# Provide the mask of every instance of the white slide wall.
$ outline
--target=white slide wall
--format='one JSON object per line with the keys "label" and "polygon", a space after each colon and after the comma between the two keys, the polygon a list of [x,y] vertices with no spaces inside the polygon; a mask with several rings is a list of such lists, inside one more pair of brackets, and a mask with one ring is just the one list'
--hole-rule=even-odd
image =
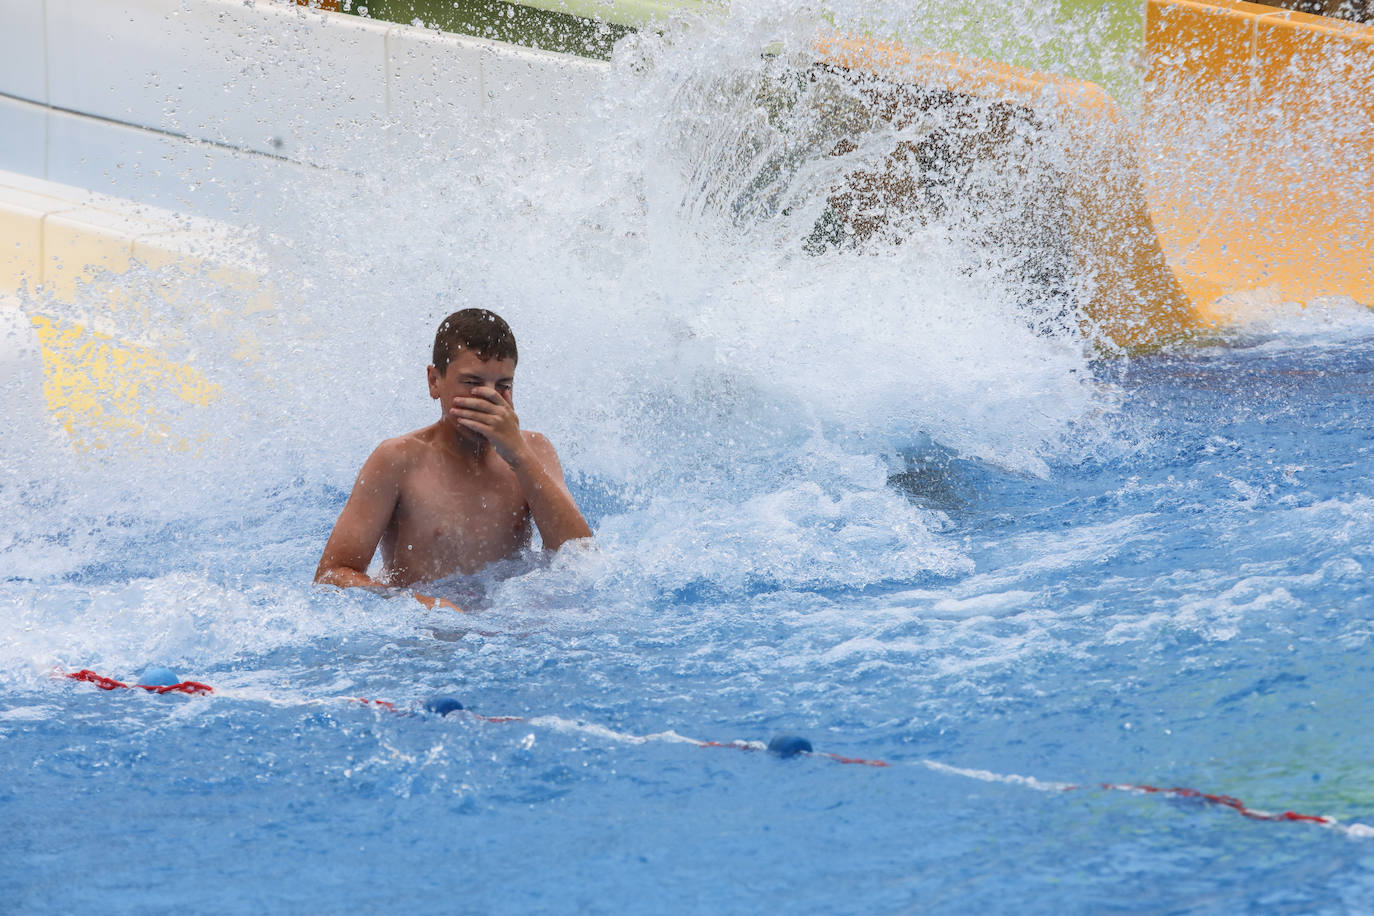
{"label": "white slide wall", "polygon": [[[256,270],[250,237],[210,220],[270,225],[283,184],[313,169],[366,170],[380,141],[440,157],[467,136],[533,119],[544,140],[554,141],[579,119],[607,73],[606,64],[494,42],[310,10],[282,0],[0,0],[0,387],[8,408],[0,433],[22,442],[44,428],[65,428],[72,444],[89,450],[132,438],[184,448],[159,406],[167,398],[207,404],[219,389],[194,366],[172,363],[137,341],[101,335],[107,315],[96,313],[89,328],[46,313],[33,291],[71,302],[93,269],[123,273],[136,261],[153,267],[180,264],[186,273],[250,291],[249,308],[271,308],[273,295]],[[199,299],[172,296],[178,307],[200,309]]]}
{"label": "white slide wall", "polygon": [[605,63],[484,40],[312,10],[279,0],[0,0],[0,169],[210,216],[252,218],[252,203],[278,170],[310,166],[345,167],[367,151],[348,145],[375,127],[412,134],[418,143],[451,144],[493,122],[537,116],[543,130],[559,131],[581,112],[604,78]]}

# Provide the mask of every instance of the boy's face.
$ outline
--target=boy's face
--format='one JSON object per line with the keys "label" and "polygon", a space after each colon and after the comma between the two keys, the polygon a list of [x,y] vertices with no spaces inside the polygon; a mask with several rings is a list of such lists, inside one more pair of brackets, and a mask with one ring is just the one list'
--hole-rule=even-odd
{"label": "boy's face", "polygon": [[[515,362],[510,359],[482,359],[470,350],[461,350],[452,359],[442,375],[432,364],[427,370],[430,397],[439,400],[442,413],[446,418],[455,398],[489,398],[493,391],[513,408],[513,389]],[[465,427],[453,424],[461,436],[470,437],[481,435]]]}

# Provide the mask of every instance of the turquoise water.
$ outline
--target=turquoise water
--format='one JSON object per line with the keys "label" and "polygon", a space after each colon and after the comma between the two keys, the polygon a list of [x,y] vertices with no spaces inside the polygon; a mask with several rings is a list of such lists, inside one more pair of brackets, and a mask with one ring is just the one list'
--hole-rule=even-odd
{"label": "turquoise water", "polygon": [[[1127,359],[1102,357],[1058,309],[1064,301],[1007,266],[1018,249],[994,246],[958,208],[859,246],[806,247],[838,162],[805,153],[805,124],[755,117],[759,36],[780,26],[746,20],[714,33],[619,48],[611,89],[573,139],[555,143],[533,124],[408,159],[379,148],[389,168],[281,187],[281,216],[259,233],[283,309],[252,314],[227,291],[165,338],[169,356],[192,361],[224,386],[216,406],[174,414],[187,452],[135,442],[99,455],[74,454],[44,430],[4,446],[0,490],[0,805],[5,825],[0,898],[19,913],[83,907],[112,911],[756,911],[770,907],[933,911],[1360,912],[1374,895],[1374,844],[1352,825],[1374,824],[1369,684],[1374,517],[1370,469],[1374,321],[1364,309],[1330,301],[1288,308],[1217,343]],[[438,587],[475,614],[432,614],[403,599],[314,588],[308,580],[358,465],[379,439],[430,421],[422,374],[434,324],[457,304],[487,304],[510,319],[522,343],[515,402],[524,423],[551,436],[596,534],[596,548],[533,557]],[[103,690],[59,676],[84,667],[127,680],[154,663],[216,687],[208,698]],[[1195,800],[1097,788],[1102,783],[1187,787],[1235,796],[1254,809],[1328,816],[1339,826],[1259,821]],[[147,307],[119,331],[157,330],[181,305],[160,284],[199,281],[146,270],[116,281]],[[885,761],[881,768],[681,742],[764,742],[779,732],[805,735],[818,751]],[[421,714],[422,701],[441,692],[503,722]],[[894,138],[861,130],[860,156],[885,153]],[[392,700],[400,712],[349,701]]]}

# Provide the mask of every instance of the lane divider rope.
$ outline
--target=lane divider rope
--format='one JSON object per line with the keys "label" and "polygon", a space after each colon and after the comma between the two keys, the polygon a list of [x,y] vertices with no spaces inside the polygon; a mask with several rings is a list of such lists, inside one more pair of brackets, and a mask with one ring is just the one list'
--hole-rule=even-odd
{"label": "lane divider rope", "polygon": [[[1332,816],[1304,814],[1292,811],[1272,812],[1251,808],[1236,797],[1181,787],[1168,788],[1142,784],[1120,783],[1077,784],[1046,781],[1027,776],[959,767],[927,759],[913,762],[929,770],[986,782],[1018,785],[1048,793],[1099,790],[1192,801],[1206,805],[1227,808],[1248,819],[1267,822],[1295,822],[1315,824],[1353,838],[1374,839],[1374,826],[1357,823],[1342,824]],[[575,732],[621,743],[638,744],[659,741],[750,752],[771,751],[783,757],[800,756],[819,758],[846,765],[891,769],[895,764],[879,759],[860,758],[813,750],[808,740],[782,736],[769,743],[753,740],[718,741],[694,739],[671,730],[642,736],[556,716],[486,716],[465,708],[449,699],[451,705],[436,714],[446,716],[459,711],[467,718],[493,724],[521,723],[566,732]],[[235,696],[200,682],[186,681],[163,685],[128,684],[86,669],[60,675],[69,679],[90,683],[103,690],[142,689],[155,694],[178,693],[203,696],[218,692],[222,696]],[[349,702],[402,715],[410,713],[392,701],[357,697],[340,697]]]}
{"label": "lane divider rope", "polygon": [[178,692],[190,695],[201,695],[213,693],[213,688],[200,682],[186,681],[168,685],[128,684],[101,675],[87,668],[76,672],[67,674],[68,678],[91,683],[104,690],[127,689],[137,688],[162,695],[171,692]]}

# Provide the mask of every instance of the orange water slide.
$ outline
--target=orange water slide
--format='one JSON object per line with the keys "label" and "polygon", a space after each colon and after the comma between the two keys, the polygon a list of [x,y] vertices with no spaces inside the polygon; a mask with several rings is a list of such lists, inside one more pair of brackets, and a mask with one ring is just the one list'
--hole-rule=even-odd
{"label": "orange water slide", "polygon": [[1282,301],[1310,305],[1326,297],[1343,297],[1374,308],[1374,26],[1228,0],[1148,0],[1145,44],[1147,64],[1142,133],[1147,193],[1153,218],[1169,259],[1194,300],[1201,322],[1228,322]]}
{"label": "orange water slide", "polygon": [[[1282,303],[1310,305],[1335,296],[1374,308],[1374,27],[1229,0],[1149,0],[1144,51],[1147,64],[1142,121],[1130,125],[1104,90],[1093,84],[1001,64],[861,39],[830,37],[817,44],[823,61],[940,97],[941,103],[1007,106],[1054,128],[1064,167],[1058,191],[1066,241],[1080,278],[1079,305],[1092,334],[1105,344],[1128,350],[1152,347],[1230,324]],[[991,144],[978,155],[1018,156],[1016,144]]]}

